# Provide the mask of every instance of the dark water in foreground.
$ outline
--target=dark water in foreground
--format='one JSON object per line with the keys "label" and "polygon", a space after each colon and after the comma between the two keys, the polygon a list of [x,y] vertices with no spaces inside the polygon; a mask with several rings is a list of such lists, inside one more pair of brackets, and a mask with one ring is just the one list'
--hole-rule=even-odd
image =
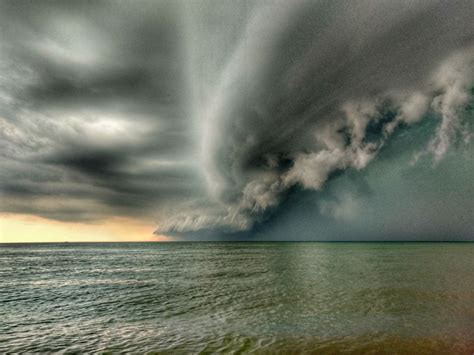
{"label": "dark water in foreground", "polygon": [[357,352],[474,353],[474,244],[462,243],[154,243],[131,243],[127,244],[60,244],[0,245],[0,352],[74,351],[183,352],[241,351],[324,352],[352,351]]}

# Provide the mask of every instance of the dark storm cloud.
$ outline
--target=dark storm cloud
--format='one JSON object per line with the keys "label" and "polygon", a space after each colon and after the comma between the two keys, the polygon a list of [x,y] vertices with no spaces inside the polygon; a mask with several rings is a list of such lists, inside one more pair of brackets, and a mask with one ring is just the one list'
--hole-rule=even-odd
{"label": "dark storm cloud", "polygon": [[472,1],[457,1],[453,3],[426,1],[375,2],[371,1],[343,1],[319,2],[315,1],[283,2],[276,1],[260,6],[249,15],[246,29],[223,71],[210,100],[202,109],[204,121],[203,147],[206,175],[211,194],[223,207],[216,215],[197,212],[167,219],[159,231],[192,232],[200,229],[242,231],[254,228],[256,222],[263,222],[268,212],[277,208],[295,185],[310,190],[322,190],[327,180],[339,171],[349,169],[362,170],[374,159],[394,132],[416,123],[428,115],[440,122],[433,137],[419,155],[431,154],[435,163],[443,159],[452,143],[461,136],[467,143],[471,134],[464,117],[458,113],[468,103],[473,80],[474,28],[471,16],[474,10]]}
{"label": "dark storm cloud", "polygon": [[134,215],[149,218],[165,203],[185,195],[192,197],[201,193],[192,152],[193,139],[189,126],[184,68],[183,44],[179,5],[168,2],[117,3],[111,2],[57,2],[3,1],[0,6],[0,95],[1,145],[2,149],[0,182],[2,199],[0,206],[3,212],[31,213],[62,220],[91,220],[114,214]]}
{"label": "dark storm cloud", "polygon": [[316,211],[307,218],[318,220],[322,227],[359,217],[365,196],[374,195],[374,204],[380,205],[382,191],[360,180],[350,192],[326,193],[326,182],[344,180],[376,163],[394,136],[411,130],[426,121],[435,122],[411,162],[415,166],[426,159],[437,166],[458,142],[470,144],[472,112],[463,111],[472,101],[474,46],[473,1],[253,1],[172,1],[108,2],[2,1],[0,5],[0,162],[1,211],[30,213],[63,220],[91,220],[112,215],[123,215],[157,219],[160,232],[217,235],[226,231],[242,237],[266,231],[280,218],[295,221],[292,209],[305,216],[299,205]]}

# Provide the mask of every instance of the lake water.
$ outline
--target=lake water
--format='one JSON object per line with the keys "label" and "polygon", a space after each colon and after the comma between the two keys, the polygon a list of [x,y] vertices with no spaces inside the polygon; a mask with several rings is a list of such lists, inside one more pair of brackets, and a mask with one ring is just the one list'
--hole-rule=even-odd
{"label": "lake water", "polygon": [[0,245],[0,352],[36,352],[41,351],[86,352],[110,351],[179,353],[198,352],[252,351],[311,352],[336,353],[340,351],[420,353],[446,352],[470,354],[474,352],[474,244],[466,243],[230,243],[137,243]]}

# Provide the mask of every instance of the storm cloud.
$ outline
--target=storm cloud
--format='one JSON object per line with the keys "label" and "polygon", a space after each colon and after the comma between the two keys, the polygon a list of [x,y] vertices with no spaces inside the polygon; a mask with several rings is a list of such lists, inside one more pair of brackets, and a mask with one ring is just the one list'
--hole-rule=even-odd
{"label": "storm cloud", "polygon": [[395,131],[417,123],[429,114],[441,122],[426,149],[419,152],[418,157],[428,153],[436,163],[442,159],[453,142],[460,136],[469,142],[470,132],[464,116],[457,114],[469,103],[473,81],[473,47],[472,2],[457,2],[452,6],[442,2],[358,2],[278,2],[266,3],[252,11],[245,30],[230,56],[209,102],[202,107],[201,117],[204,122],[203,159],[210,193],[222,206],[219,216],[197,215],[193,218],[187,213],[181,218],[167,218],[164,230],[187,232],[202,229],[249,230],[280,205],[293,189],[322,190],[327,180],[335,173],[349,169],[362,170],[374,159]]}
{"label": "storm cloud", "polygon": [[53,2],[5,1],[1,3],[0,58],[1,195],[1,207],[4,212],[31,213],[62,220],[92,220],[116,214],[155,218],[156,210],[166,201],[199,193],[199,179],[196,175],[193,154],[193,136],[189,127],[187,97],[183,68],[185,64],[178,6],[170,3],[116,3]]}
{"label": "storm cloud", "polygon": [[[474,197],[469,185],[470,169],[456,173],[466,180],[453,179],[444,168],[448,163],[457,168],[474,165],[470,154],[462,154],[463,148],[472,153],[472,89],[474,85],[474,5],[472,1],[219,1],[106,2],[4,1],[0,4],[0,206],[1,212],[28,213],[65,221],[89,221],[119,215],[156,220],[158,233],[185,235],[278,235],[290,227],[307,225],[306,230],[348,235],[351,231],[358,238],[366,231],[360,222],[377,206],[385,213],[368,224],[376,234],[392,213],[407,219],[403,212],[380,208],[395,203],[391,191],[420,176],[445,176],[444,183],[469,186],[464,194]],[[389,171],[413,171],[378,188],[381,173],[372,175],[382,164]],[[445,229],[469,236],[472,231],[461,210],[457,228]],[[415,198],[422,202],[437,185],[432,181],[431,188]],[[407,135],[418,144],[397,144]],[[425,217],[439,220],[442,208]],[[417,234],[429,233],[425,221]],[[347,231],[332,228],[343,223]],[[464,212],[472,206],[463,202]],[[396,228],[385,232],[395,236]],[[453,206],[461,200],[453,197]]]}

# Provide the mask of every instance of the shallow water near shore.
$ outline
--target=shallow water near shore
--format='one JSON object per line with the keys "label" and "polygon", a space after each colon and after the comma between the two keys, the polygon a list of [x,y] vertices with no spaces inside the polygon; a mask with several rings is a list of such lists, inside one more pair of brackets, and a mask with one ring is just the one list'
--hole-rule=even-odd
{"label": "shallow water near shore", "polygon": [[243,243],[223,242],[219,243],[89,243],[0,245],[0,352],[37,352],[46,351],[77,352],[165,352],[174,353],[227,351],[232,352],[314,352],[337,353],[343,351],[366,353],[474,353],[474,243]]}

